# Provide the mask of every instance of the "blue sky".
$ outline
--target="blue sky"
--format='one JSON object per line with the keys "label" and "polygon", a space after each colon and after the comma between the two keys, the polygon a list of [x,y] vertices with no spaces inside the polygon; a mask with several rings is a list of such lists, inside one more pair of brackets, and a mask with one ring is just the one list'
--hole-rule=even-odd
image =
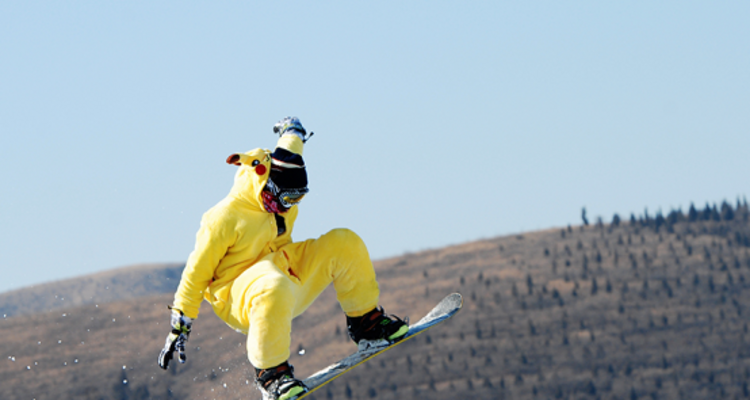
{"label": "blue sky", "polygon": [[295,115],[315,134],[305,148],[311,192],[302,204],[294,236],[298,240],[315,237],[334,227],[350,227],[364,238],[374,259],[502,235],[580,223],[580,208],[587,207],[589,219],[652,212],[750,195],[750,73],[750,2],[423,2],[223,2],[32,2],[0,1],[0,258],[0,291],[146,262],[184,261],[190,253],[201,214],[227,194],[235,169],[223,162],[230,153],[275,145],[271,126],[286,115]]}

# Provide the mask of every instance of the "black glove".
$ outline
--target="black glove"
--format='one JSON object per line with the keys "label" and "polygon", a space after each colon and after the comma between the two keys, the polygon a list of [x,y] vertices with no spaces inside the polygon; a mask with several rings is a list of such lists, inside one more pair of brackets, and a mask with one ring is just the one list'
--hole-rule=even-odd
{"label": "black glove", "polygon": [[280,121],[275,124],[272,131],[282,137],[285,134],[292,134],[296,135],[301,138],[303,142],[306,142],[309,138],[313,136],[313,132],[308,133],[302,125],[300,121],[297,117],[286,117]]}
{"label": "black glove", "polygon": [[172,329],[166,339],[165,345],[160,354],[158,359],[158,363],[161,368],[166,370],[170,361],[172,360],[174,350],[178,352],[179,359],[182,364],[186,361],[185,345],[191,330],[192,324],[192,319],[185,316],[180,310],[172,309],[170,324]]}

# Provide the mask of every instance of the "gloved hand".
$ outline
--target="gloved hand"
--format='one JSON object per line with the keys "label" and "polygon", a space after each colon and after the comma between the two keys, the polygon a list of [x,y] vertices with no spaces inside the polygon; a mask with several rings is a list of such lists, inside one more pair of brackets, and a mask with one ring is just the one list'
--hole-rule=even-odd
{"label": "gloved hand", "polygon": [[306,131],[297,117],[286,117],[280,121],[275,124],[273,128],[274,133],[278,134],[279,136],[283,136],[285,134],[294,134],[298,136],[305,142],[315,133],[312,132],[308,135]]}
{"label": "gloved hand", "polygon": [[158,359],[158,363],[161,368],[166,370],[170,361],[172,360],[174,350],[178,352],[180,362],[184,363],[186,360],[185,346],[192,327],[192,319],[184,315],[181,310],[172,309],[170,324],[172,329],[166,339],[165,345],[160,354]]}

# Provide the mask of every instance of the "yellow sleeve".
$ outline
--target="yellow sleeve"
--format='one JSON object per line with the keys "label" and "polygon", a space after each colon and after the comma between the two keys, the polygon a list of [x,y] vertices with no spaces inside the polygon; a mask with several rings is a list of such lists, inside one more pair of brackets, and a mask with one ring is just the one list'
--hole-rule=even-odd
{"label": "yellow sleeve", "polygon": [[211,213],[207,213],[202,219],[200,228],[196,235],[196,242],[195,247],[189,257],[174,299],[174,308],[181,310],[187,317],[197,318],[201,301],[207,288],[213,279],[215,270],[226,253],[228,248],[234,244],[235,236],[224,218],[212,218]]}

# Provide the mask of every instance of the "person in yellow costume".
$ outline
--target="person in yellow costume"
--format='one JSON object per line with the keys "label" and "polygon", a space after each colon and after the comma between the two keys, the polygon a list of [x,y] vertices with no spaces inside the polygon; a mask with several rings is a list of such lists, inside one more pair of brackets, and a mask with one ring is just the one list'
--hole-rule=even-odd
{"label": "person in yellow costume", "polygon": [[287,117],[273,127],[279,137],[275,151],[257,149],[228,156],[227,163],[239,166],[230,194],[203,215],[194,250],[189,257],[171,307],[171,329],[157,363],[165,370],[177,350],[180,362],[186,362],[185,345],[203,298],[211,304],[214,312],[232,328],[247,334],[247,351],[249,360],[255,368],[255,382],[265,399],[292,399],[308,390],[303,383],[294,378],[292,367],[289,363],[292,319],[304,312],[329,284],[333,283],[339,304],[346,315],[349,336],[358,344],[364,340],[399,341],[408,331],[408,324],[397,317],[387,315],[379,305],[379,290],[374,269],[365,245],[358,235],[347,229],[335,229],[316,239],[293,243],[291,235],[298,212],[298,204],[308,192],[307,174],[302,156],[304,144],[311,137],[296,117]]}

